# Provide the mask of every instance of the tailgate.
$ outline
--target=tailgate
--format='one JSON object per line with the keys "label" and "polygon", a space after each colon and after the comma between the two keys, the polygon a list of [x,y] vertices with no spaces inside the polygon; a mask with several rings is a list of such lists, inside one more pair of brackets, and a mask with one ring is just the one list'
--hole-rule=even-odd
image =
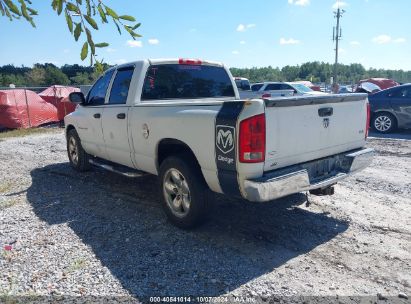
{"label": "tailgate", "polygon": [[365,146],[365,136],[367,109],[367,94],[339,94],[339,95],[309,96],[265,100],[266,110],[266,160],[264,166],[264,172],[340,153]]}

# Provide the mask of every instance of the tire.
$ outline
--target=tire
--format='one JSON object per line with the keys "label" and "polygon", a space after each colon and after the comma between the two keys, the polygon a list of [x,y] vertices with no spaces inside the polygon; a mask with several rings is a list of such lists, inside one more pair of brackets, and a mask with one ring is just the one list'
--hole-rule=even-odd
{"label": "tire", "polygon": [[73,129],[68,131],[67,136],[67,151],[69,160],[72,167],[76,170],[80,172],[88,171],[91,166],[89,162],[89,155],[85,152],[83,148],[79,137],[75,129]]}
{"label": "tire", "polygon": [[397,125],[397,123],[396,119],[392,114],[384,112],[380,112],[382,113],[376,113],[372,120],[372,128],[376,131],[383,134],[392,132],[396,129]]}
{"label": "tire", "polygon": [[180,155],[178,156],[171,156],[165,159],[160,166],[159,179],[159,188],[161,199],[163,209],[171,223],[180,228],[185,229],[193,228],[203,223],[207,216],[208,210],[208,205],[207,198],[208,190],[198,164],[194,161],[190,155]]}

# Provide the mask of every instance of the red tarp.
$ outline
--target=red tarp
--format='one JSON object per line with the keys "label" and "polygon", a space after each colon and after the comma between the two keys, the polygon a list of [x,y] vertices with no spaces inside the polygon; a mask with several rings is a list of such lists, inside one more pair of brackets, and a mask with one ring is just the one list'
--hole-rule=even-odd
{"label": "red tarp", "polygon": [[11,129],[18,128],[26,128],[35,127],[47,123],[58,121],[57,112],[56,108],[45,101],[33,91],[21,89],[17,89],[13,90],[0,90],[0,126]]}
{"label": "red tarp", "polygon": [[39,94],[45,101],[55,106],[57,110],[59,120],[63,120],[66,115],[74,111],[76,107],[76,104],[71,103],[68,99],[69,94],[72,92],[80,92],[80,89],[74,87],[62,86],[55,85],[46,89]]}

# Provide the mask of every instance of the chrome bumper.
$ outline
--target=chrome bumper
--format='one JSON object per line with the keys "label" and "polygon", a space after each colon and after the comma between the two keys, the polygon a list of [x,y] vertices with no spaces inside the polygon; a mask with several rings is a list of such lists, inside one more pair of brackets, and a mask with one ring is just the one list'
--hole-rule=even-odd
{"label": "chrome bumper", "polygon": [[[345,154],[340,154],[332,156],[328,158],[310,162],[304,164],[293,166],[285,170],[280,169],[266,175],[261,178],[253,180],[244,180],[244,188],[247,200],[255,202],[264,202],[283,197],[291,194],[314,189],[324,188],[334,184],[352,174],[365,168],[371,163],[374,153],[374,149],[363,149]],[[320,162],[330,164],[331,162],[334,169],[323,177],[317,177],[310,173],[310,168],[317,166]],[[277,172],[284,172],[284,174],[280,174]]]}

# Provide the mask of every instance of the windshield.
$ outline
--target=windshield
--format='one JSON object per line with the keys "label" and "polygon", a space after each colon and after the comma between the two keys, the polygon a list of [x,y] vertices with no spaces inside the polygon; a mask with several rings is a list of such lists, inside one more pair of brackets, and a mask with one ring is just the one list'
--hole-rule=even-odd
{"label": "windshield", "polygon": [[369,82],[362,82],[364,83],[360,83],[359,88],[361,88],[370,93],[372,92],[379,91],[382,89],[377,85],[373,83]]}
{"label": "windshield", "polygon": [[147,72],[143,88],[142,96],[141,100],[187,99],[211,98],[216,97],[235,97],[234,89],[230,77],[223,67],[199,65],[169,64],[155,65],[150,66]]}
{"label": "windshield", "polygon": [[235,79],[236,85],[238,89],[245,90],[250,90],[251,88],[250,89],[250,84],[248,80],[244,79]]}
{"label": "windshield", "polygon": [[309,88],[304,85],[300,84],[291,84],[291,86],[295,88],[298,91],[302,93],[314,92],[313,91],[313,90]]}

